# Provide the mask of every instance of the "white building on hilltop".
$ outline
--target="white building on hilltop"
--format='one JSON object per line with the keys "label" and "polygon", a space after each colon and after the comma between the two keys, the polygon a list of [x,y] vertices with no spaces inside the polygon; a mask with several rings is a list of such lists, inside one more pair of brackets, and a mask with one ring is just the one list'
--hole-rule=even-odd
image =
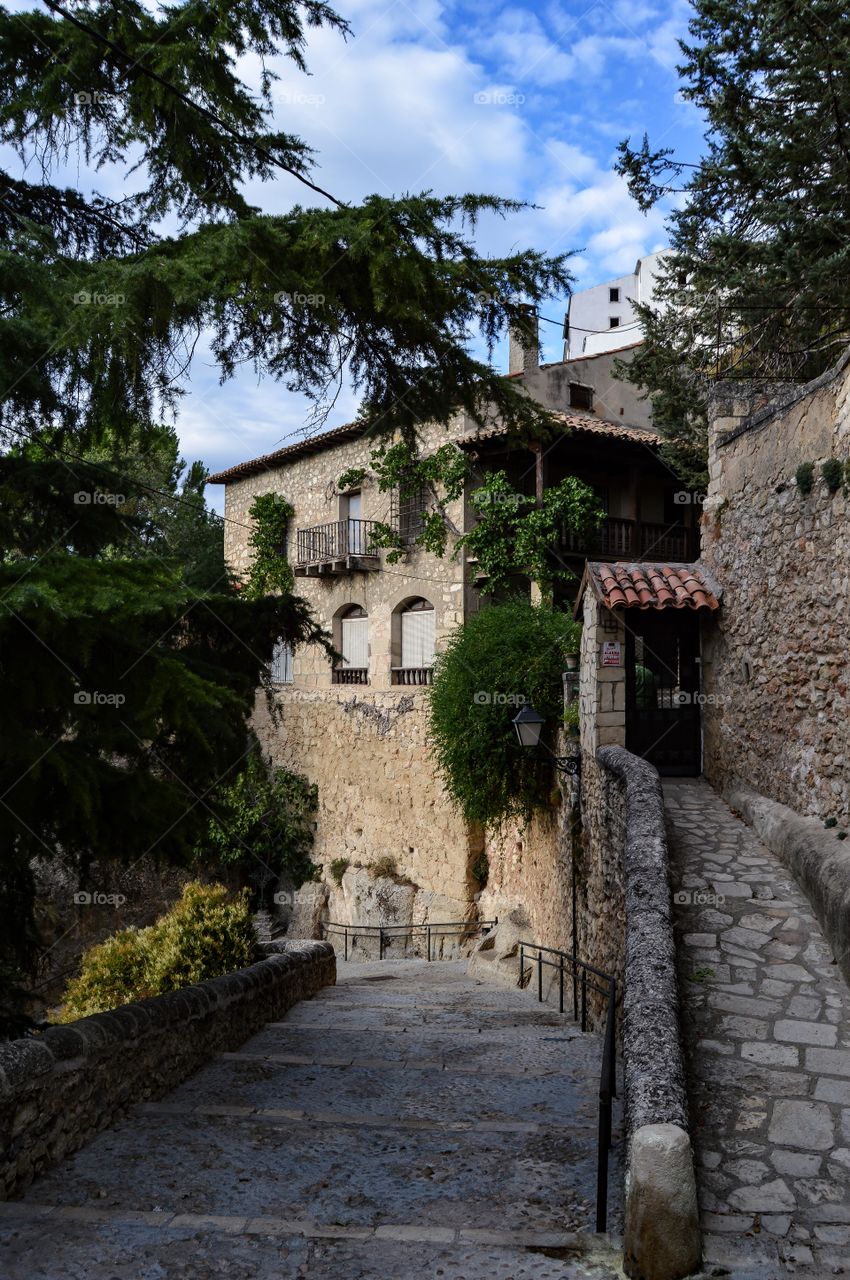
{"label": "white building on hilltop", "polygon": [[574,293],[569,302],[565,325],[564,360],[622,349],[642,340],[641,329],[634,310],[634,303],[652,303],[661,261],[672,252],[666,248],[638,259],[634,272]]}

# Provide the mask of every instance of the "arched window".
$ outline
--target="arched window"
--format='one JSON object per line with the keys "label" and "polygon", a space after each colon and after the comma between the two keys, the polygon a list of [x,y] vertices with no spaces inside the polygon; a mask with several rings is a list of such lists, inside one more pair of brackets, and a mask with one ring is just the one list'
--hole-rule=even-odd
{"label": "arched window", "polygon": [[423,598],[416,598],[407,602],[398,612],[398,643],[399,665],[393,669],[393,684],[429,684],[434,660],[435,644],[435,612],[432,604]]}
{"label": "arched window", "polygon": [[333,669],[333,683],[368,684],[369,653],[368,616],[362,606],[350,605],[339,616],[339,633],[336,646],[342,653],[342,663]]}

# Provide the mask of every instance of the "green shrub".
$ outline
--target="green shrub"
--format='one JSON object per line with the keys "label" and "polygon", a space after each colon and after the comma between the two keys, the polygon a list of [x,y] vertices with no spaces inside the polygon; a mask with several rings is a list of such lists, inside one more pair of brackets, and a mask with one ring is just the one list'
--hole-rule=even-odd
{"label": "green shrub", "polygon": [[244,890],[232,897],[223,885],[204,885],[194,882],[185,886],[180,901],[152,927],[154,934],[149,947],[148,981],[156,993],[170,991],[245,967],[253,962],[255,941],[249,892]]}
{"label": "green shrub", "polygon": [[814,465],[811,463],[803,463],[797,469],[795,475],[796,482],[799,490],[803,495],[809,494],[813,488],[814,480]]}
{"label": "green shrub", "polygon": [[203,866],[240,867],[255,879],[262,878],[263,884],[280,876],[296,888],[316,876],[317,870],[310,857],[314,838],[312,820],[318,805],[318,788],[304,776],[281,768],[270,768],[256,744],[239,773],[218,787],[210,799],[216,816],[211,819],[205,836],[195,848],[196,859]]}
{"label": "green shrub", "polygon": [[80,975],[68,983],[58,1022],[68,1022],[243,968],[252,963],[255,939],[247,889],[232,898],[225,886],[191,883],[184,886],[182,897],[168,913],[146,929],[128,928],[88,950],[83,957]]}
{"label": "green shrub", "polygon": [[[552,748],[555,728],[563,712],[562,678],[563,654],[577,649],[581,627],[565,613],[519,599],[484,610],[454,632],[436,663],[431,694],[431,736],[438,767],[449,794],[468,821],[491,825],[507,817],[528,818],[535,807],[547,805],[552,786]],[[532,705],[548,724],[542,741],[549,743],[535,751],[520,748],[512,721],[523,704]]]}
{"label": "green shrub", "polygon": [[830,493],[835,493],[842,485],[844,478],[844,465],[840,460],[833,458],[827,460],[822,464],[821,471],[824,480]]}
{"label": "green shrub", "polygon": [[481,888],[485,888],[489,878],[489,860],[486,854],[482,852],[475,858],[470,869],[472,877],[478,884]]}
{"label": "green shrub", "polygon": [[331,876],[338,886],[341,886],[344,875],[350,865],[350,861],[345,858],[338,858],[331,862],[329,868]]}

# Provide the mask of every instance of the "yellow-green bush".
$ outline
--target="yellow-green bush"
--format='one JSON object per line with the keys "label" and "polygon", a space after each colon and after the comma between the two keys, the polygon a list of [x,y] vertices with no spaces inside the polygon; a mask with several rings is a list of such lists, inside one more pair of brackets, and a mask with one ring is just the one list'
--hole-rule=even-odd
{"label": "yellow-green bush", "polygon": [[234,896],[221,884],[205,885],[193,881],[185,886],[181,898],[170,911],[148,928],[125,930],[89,949],[83,956],[80,975],[68,984],[58,1022],[68,1022],[143,998],[168,992],[251,964],[255,942],[247,889]]}

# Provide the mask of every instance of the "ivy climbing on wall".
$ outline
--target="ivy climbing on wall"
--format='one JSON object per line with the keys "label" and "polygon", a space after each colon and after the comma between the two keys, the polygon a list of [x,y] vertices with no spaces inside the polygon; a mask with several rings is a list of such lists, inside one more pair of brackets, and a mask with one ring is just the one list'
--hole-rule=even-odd
{"label": "ivy climbing on wall", "polygon": [[286,557],[286,542],[289,523],[294,513],[294,508],[280,495],[273,493],[265,493],[254,499],[248,512],[253,526],[247,542],[253,557],[247,578],[245,592],[246,598],[255,599],[274,594],[285,594],[291,592],[294,582],[294,575]]}

